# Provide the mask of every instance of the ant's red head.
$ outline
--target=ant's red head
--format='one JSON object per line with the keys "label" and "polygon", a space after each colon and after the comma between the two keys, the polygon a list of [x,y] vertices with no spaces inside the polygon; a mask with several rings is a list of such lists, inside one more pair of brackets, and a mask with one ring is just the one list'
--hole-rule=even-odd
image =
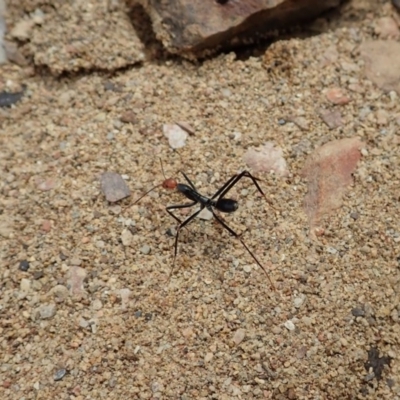
{"label": "ant's red head", "polygon": [[163,181],[162,186],[165,189],[175,189],[177,186],[177,181],[173,178],[168,178]]}

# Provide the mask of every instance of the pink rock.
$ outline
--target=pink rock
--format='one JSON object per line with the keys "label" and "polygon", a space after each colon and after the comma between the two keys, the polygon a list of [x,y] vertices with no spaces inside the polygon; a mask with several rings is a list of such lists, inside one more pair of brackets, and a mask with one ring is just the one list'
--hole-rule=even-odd
{"label": "pink rock", "polygon": [[359,138],[355,137],[332,141],[315,150],[308,158],[302,171],[302,176],[306,178],[308,190],[304,202],[304,209],[308,217],[311,229],[317,229],[322,217],[328,215],[334,210],[340,207],[342,203],[342,197],[348,189],[348,186],[353,182],[352,175],[361,156],[360,150],[362,147],[362,143]]}
{"label": "pink rock", "polygon": [[326,96],[329,101],[334,104],[339,105],[344,105],[349,103],[350,99],[342,88],[332,88],[326,91]]}
{"label": "pink rock", "polygon": [[83,282],[86,277],[87,274],[85,269],[77,266],[71,266],[69,272],[68,280],[67,282],[72,296],[80,297],[84,295],[85,293]]}
{"label": "pink rock", "polygon": [[244,158],[245,163],[255,172],[267,172],[274,171],[277,176],[286,176],[288,173],[287,166],[286,162],[284,158],[282,149],[271,142],[268,142],[256,149],[251,148],[245,153]]}
{"label": "pink rock", "polygon": [[42,222],[41,229],[42,231],[46,232],[46,233],[51,231],[52,225],[50,220],[45,220]]}

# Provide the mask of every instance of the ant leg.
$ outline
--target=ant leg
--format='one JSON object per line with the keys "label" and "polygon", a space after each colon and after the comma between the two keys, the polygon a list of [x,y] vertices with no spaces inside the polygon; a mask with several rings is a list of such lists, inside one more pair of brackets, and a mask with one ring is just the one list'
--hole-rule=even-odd
{"label": "ant leg", "polygon": [[171,212],[171,210],[187,208],[189,208],[195,205],[198,202],[194,202],[190,203],[181,205],[174,205],[168,206],[166,207],[166,211],[180,224],[183,222],[176,216]]}
{"label": "ant leg", "polygon": [[241,235],[240,235],[235,232],[225,223],[223,219],[216,215],[212,209],[211,210],[217,222],[218,222],[232,235],[239,240],[254,260],[258,265],[265,273],[274,291],[275,290],[276,290],[275,286],[265,268],[263,267],[254,254],[245,243],[241,237]]}
{"label": "ant leg", "polygon": [[190,207],[196,204],[198,202],[194,202],[194,203],[182,205],[171,206],[167,207],[167,212],[172,216],[178,221],[180,222],[179,226],[177,228],[176,237],[175,235],[174,251],[174,255],[172,267],[169,275],[168,280],[169,281],[172,275],[174,268],[177,254],[178,246],[178,242],[180,230],[184,227],[190,222],[201,212],[204,207],[200,207],[200,209],[190,216],[185,220],[182,222],[170,211],[171,209],[184,208]]}
{"label": "ant leg", "polygon": [[196,191],[197,191],[197,190],[194,184],[193,183],[183,171],[180,171],[184,177],[191,187],[193,189]]}
{"label": "ant leg", "polygon": [[244,177],[247,177],[251,179],[259,192],[265,197],[264,193],[261,189],[258,183],[256,182],[260,180],[261,179],[256,178],[249,172],[245,170],[238,174],[230,178],[212,197],[212,199],[216,198],[218,196],[222,198],[227,194],[238,181]]}
{"label": "ant leg", "polygon": [[260,179],[256,178],[249,172],[245,170],[246,171],[243,171],[239,174],[235,175],[228,180],[212,197],[213,200],[217,197],[220,199],[224,197],[232,188],[232,187],[238,183],[238,181],[244,177],[247,177],[251,179],[253,183],[256,187],[259,192],[273,209],[275,209],[271,203],[271,201],[267,198],[257,182],[258,181],[260,181]]}

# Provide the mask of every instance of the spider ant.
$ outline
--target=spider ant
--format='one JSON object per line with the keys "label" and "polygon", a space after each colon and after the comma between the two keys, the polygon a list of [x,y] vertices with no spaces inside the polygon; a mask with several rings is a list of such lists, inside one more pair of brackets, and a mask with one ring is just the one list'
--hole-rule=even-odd
{"label": "spider ant", "polygon": [[[161,161],[162,170],[165,180],[160,184],[155,186],[146,192],[138,199],[133,203],[135,204],[154,189],[160,186],[167,189],[175,189],[192,202],[184,204],[167,206],[166,211],[179,223],[175,237],[174,250],[174,256],[173,263],[168,281],[172,275],[174,269],[178,248],[178,243],[180,230],[193,220],[205,208],[210,211],[217,222],[233,236],[238,239],[257,264],[265,273],[274,291],[275,287],[266,270],[246,244],[241,237],[242,234],[237,234],[234,230],[230,228],[222,218],[216,214],[214,210],[224,213],[234,213],[239,207],[238,201],[228,198],[224,196],[244,177],[250,178],[257,189],[267,202],[269,202],[264,193],[257,182],[259,179],[254,177],[251,173],[245,170],[238,174],[234,175],[220,188],[211,197],[207,197],[199,193],[193,183],[183,171],[180,171],[185,179],[187,183],[178,183],[176,179],[172,178],[166,178],[164,172]],[[197,204],[200,204],[200,208],[182,222],[172,211],[177,209],[190,208]]]}

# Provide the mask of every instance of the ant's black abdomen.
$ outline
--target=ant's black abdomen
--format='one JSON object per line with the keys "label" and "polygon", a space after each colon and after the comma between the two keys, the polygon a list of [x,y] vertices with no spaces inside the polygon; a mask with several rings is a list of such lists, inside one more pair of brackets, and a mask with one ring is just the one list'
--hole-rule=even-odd
{"label": "ant's black abdomen", "polygon": [[215,207],[217,209],[221,212],[227,213],[231,213],[237,210],[238,208],[238,203],[237,201],[232,199],[227,199],[224,198],[220,199],[216,202]]}

